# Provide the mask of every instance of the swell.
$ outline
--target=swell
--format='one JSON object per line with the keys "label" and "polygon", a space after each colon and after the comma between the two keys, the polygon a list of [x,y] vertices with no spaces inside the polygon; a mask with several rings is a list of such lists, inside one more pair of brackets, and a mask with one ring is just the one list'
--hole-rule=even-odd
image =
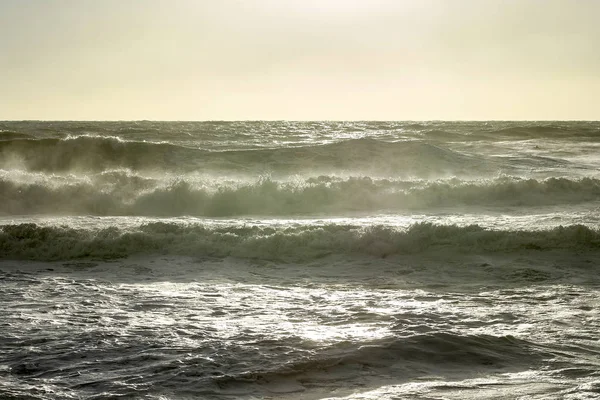
{"label": "swell", "polygon": [[[543,349],[530,342],[510,336],[468,335],[441,332],[358,342],[346,341],[332,345],[320,345],[316,350],[299,350],[297,346],[305,345],[300,338],[292,336],[282,340],[269,338],[253,341],[212,340],[211,334],[204,335],[202,343],[189,352],[190,347],[165,347],[164,342],[157,343],[151,338],[141,342],[124,337],[109,351],[97,347],[98,338],[92,331],[81,334],[65,334],[64,342],[72,345],[73,335],[85,350],[69,352],[57,361],[55,353],[50,355],[55,367],[49,368],[47,363],[39,362],[43,355],[29,352],[11,365],[10,373],[23,381],[45,379],[70,382],[69,391],[55,390],[72,397],[89,395],[97,390],[112,393],[114,397],[135,398],[145,394],[156,394],[157,390],[184,392],[194,398],[276,398],[317,387],[363,387],[371,376],[396,384],[418,377],[443,375],[468,377],[483,372],[505,372],[530,368],[538,365],[551,356]],[[84,352],[95,356],[85,360],[81,359]],[[92,373],[99,368],[106,372],[99,376]],[[252,356],[261,362],[247,362]],[[176,329],[177,334],[187,331]],[[183,351],[187,353],[185,357],[180,356]],[[70,380],[74,375],[80,379]]]}
{"label": "swell", "polygon": [[86,136],[77,136],[63,139],[56,138],[34,139],[19,139],[0,142],[0,153],[4,161],[4,165],[9,167],[15,165],[33,171],[47,171],[51,172],[75,170],[94,171],[100,171],[116,167],[121,167],[135,169],[150,169],[162,165],[176,164],[172,157],[178,152],[181,158],[187,152],[192,154],[193,150],[165,143],[160,143],[125,141],[116,137]]}
{"label": "swell", "polygon": [[30,171],[63,172],[68,171],[79,171],[98,172],[110,169],[125,168],[136,170],[213,171],[228,171],[242,173],[278,172],[295,173],[303,171],[354,170],[373,171],[381,173],[427,176],[434,174],[463,173],[477,168],[481,171],[496,170],[483,160],[428,143],[420,141],[390,142],[372,139],[354,139],[326,144],[292,147],[269,148],[250,150],[211,151],[163,142],[126,141],[117,137],[99,136],[76,136],[63,139],[52,138],[40,139],[20,139],[0,141],[1,166],[5,168],[23,168]]}
{"label": "swell", "polygon": [[414,374],[437,373],[458,368],[463,369],[496,369],[529,366],[540,362],[548,354],[529,342],[509,336],[498,337],[487,335],[462,335],[440,332],[435,333],[384,339],[370,342],[358,347],[353,344],[344,343],[325,350],[310,357],[301,358],[269,370],[237,373],[216,377],[214,380],[222,384],[236,382],[250,383],[271,382],[278,379],[295,378],[301,381],[310,381],[329,380],[328,375],[337,375],[336,371],[343,370],[342,376],[357,376],[360,370],[368,369],[372,373],[376,371],[380,374],[410,378]]}
{"label": "swell", "polygon": [[563,122],[558,121],[554,122],[444,122],[407,126],[410,130],[415,129],[414,133],[430,139],[449,141],[481,140],[494,142],[500,140],[516,140],[549,139],[558,140],[565,139],[570,140],[574,138],[595,142],[600,140],[600,127],[597,122]]}
{"label": "swell", "polygon": [[464,181],[457,179],[433,181],[413,181],[374,179],[366,177],[342,178],[322,176],[289,182],[282,182],[266,179],[250,182],[205,180],[191,176],[166,180],[120,171],[113,171],[85,177],[5,174],[0,176],[0,215],[58,214],[107,216],[111,215],[224,217],[246,215],[286,216],[291,215],[340,215],[361,212],[386,212],[418,210],[432,210],[438,208],[461,208],[473,206],[491,209],[498,207],[528,207],[575,204],[598,201],[600,197],[600,180],[591,178],[576,179],[550,178],[545,180],[505,178],[479,181]]}
{"label": "swell", "polygon": [[21,139],[34,139],[34,137],[26,133],[12,131],[8,130],[4,130],[0,129],[0,141],[9,141]]}
{"label": "swell", "polygon": [[128,229],[121,229],[115,226],[99,229],[78,229],[61,226],[41,226],[33,223],[4,225],[0,229],[0,253],[6,259],[59,260],[86,258],[117,258],[140,254],[168,254],[188,256],[233,257],[249,259],[288,261],[308,261],[335,254],[356,255],[360,254],[378,257],[407,254],[417,254],[437,249],[477,252],[508,252],[526,249],[539,251],[559,249],[577,250],[600,249],[600,231],[580,225],[562,226],[548,230],[532,231],[517,230],[511,231],[490,230],[474,225],[464,227],[453,225],[436,225],[429,223],[418,223],[404,230],[383,226],[360,227],[349,225],[298,226],[283,228],[252,226],[213,227],[197,224],[183,224],[155,222]]}
{"label": "swell", "polygon": [[572,126],[569,124],[561,123],[539,124],[534,122],[529,124],[518,124],[505,127],[499,127],[491,131],[490,134],[497,137],[521,139],[542,138],[549,138],[558,139],[563,138],[570,139],[574,137],[594,139],[600,139],[600,128],[596,125],[591,125],[587,124],[582,126],[578,125]]}

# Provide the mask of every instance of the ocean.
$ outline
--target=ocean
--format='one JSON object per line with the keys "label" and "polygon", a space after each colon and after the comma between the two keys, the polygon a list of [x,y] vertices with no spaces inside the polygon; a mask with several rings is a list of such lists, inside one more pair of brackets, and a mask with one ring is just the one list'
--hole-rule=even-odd
{"label": "ocean", "polygon": [[29,122],[0,122],[0,399],[509,399],[600,399],[600,122]]}

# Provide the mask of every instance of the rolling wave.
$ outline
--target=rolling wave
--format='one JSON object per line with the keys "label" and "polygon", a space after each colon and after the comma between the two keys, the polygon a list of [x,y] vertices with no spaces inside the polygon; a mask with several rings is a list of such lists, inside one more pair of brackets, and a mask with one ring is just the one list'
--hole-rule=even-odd
{"label": "rolling wave", "polygon": [[49,138],[32,140],[28,139],[19,139],[0,142],[0,152],[5,166],[22,166],[31,171],[46,171],[50,172],[75,170],[98,171],[118,167],[137,169],[149,169],[162,163],[168,165],[169,157],[177,152],[182,153],[193,150],[166,143],[138,142],[123,140],[117,137],[97,136],[90,136],[82,135],[63,139]]}
{"label": "rolling wave", "polygon": [[[326,386],[342,381],[346,386],[363,386],[365,375],[391,378],[393,383],[404,382],[426,374],[439,375],[457,371],[477,373],[528,368],[551,356],[545,349],[530,342],[510,336],[472,335],[438,332],[356,342],[348,341],[326,346],[321,345],[314,351],[302,350],[303,339],[292,335],[283,339],[247,340],[241,344],[239,340],[217,340],[209,326],[201,345],[181,358],[181,348],[166,347],[160,338],[143,336],[144,341],[136,341],[129,336],[123,337],[118,347],[108,350],[94,347],[92,343],[100,341],[96,331],[68,335],[60,342],[69,344],[76,339],[80,343],[90,344],[84,350],[93,356],[81,363],[82,351],[62,358],[59,368],[50,368],[47,363],[40,363],[36,353],[29,352],[10,366],[10,374],[23,380],[46,377],[61,378],[65,375],[83,375],[86,380],[77,381],[69,387],[85,394],[90,386],[103,388],[118,397],[138,397],[154,387],[170,390],[185,388],[186,393],[194,398],[233,398],[280,397],[296,392],[302,392],[311,387]],[[125,385],[113,378],[114,374],[132,379],[142,375],[146,378],[142,384]],[[100,367],[113,373],[97,376],[92,373]],[[187,329],[176,327],[177,336],[189,335]],[[146,327],[138,328],[136,333],[143,334]],[[193,333],[198,329],[197,325],[191,324]],[[247,362],[255,358],[261,362]]]}
{"label": "rolling wave", "polygon": [[22,139],[35,139],[35,137],[23,132],[17,132],[6,130],[1,130],[0,128],[0,141],[10,141]]}
{"label": "rolling wave", "polygon": [[235,386],[237,388],[253,385],[271,384],[281,380],[292,391],[297,388],[299,382],[311,382],[328,381],[333,376],[341,374],[350,379],[357,376],[357,371],[367,367],[372,374],[398,376],[401,380],[413,378],[427,371],[438,373],[458,368],[487,369],[498,370],[504,368],[526,367],[539,362],[548,354],[527,341],[508,336],[499,337],[487,335],[461,335],[439,332],[405,337],[388,338],[364,343],[360,346],[344,344],[325,349],[314,355],[298,359],[284,364],[265,367],[261,370],[250,370],[244,369],[228,374],[214,374],[211,383],[217,383],[219,387]]}
{"label": "rolling wave", "polygon": [[137,175],[129,171],[111,171],[85,177],[61,176],[0,174],[0,215],[44,214],[49,215],[110,215],[223,217],[245,215],[270,215],[275,216],[328,214],[333,215],[361,212],[385,212],[469,207],[473,206],[485,208],[504,207],[528,207],[578,204],[600,200],[600,180],[591,178],[572,180],[564,178],[552,178],[541,180],[504,177],[492,180],[464,181],[457,179],[433,181],[412,181],[376,179],[365,177],[341,178],[333,176],[322,176],[287,182],[282,182],[266,179],[245,183],[237,181],[208,181],[192,176],[167,180]]}
{"label": "rolling wave", "polygon": [[497,171],[496,167],[479,158],[421,141],[409,141],[391,142],[363,138],[316,145],[245,150],[212,151],[164,142],[138,141],[124,140],[118,137],[81,135],[62,139],[52,138],[31,140],[23,139],[0,141],[1,166],[5,168],[19,167],[31,171],[54,172],[76,171],[99,172],[110,169],[125,168],[137,170],[207,171],[248,173],[255,174],[261,172],[286,173],[297,173],[305,171],[328,171],[335,170],[362,171],[382,174],[413,175],[428,177],[437,174],[467,173],[476,167],[480,172]]}
{"label": "rolling wave", "polygon": [[436,249],[448,249],[453,251],[492,252],[507,252],[525,249],[535,250],[572,249],[598,249],[600,245],[600,232],[581,225],[575,225],[538,231],[501,231],[489,230],[476,225],[462,227],[454,225],[436,225],[429,223],[420,223],[403,230],[378,225],[366,228],[348,225],[298,226],[284,228],[251,226],[210,227],[202,225],[157,222],[142,225],[133,229],[121,229],[115,226],[96,230],[71,228],[60,226],[42,226],[31,223],[0,226],[0,249],[5,258],[40,260],[60,260],[84,258],[117,258],[140,254],[170,254],[191,256],[230,257],[267,260],[292,261],[308,261],[334,254],[356,255],[360,254],[381,257],[399,254],[417,254]]}

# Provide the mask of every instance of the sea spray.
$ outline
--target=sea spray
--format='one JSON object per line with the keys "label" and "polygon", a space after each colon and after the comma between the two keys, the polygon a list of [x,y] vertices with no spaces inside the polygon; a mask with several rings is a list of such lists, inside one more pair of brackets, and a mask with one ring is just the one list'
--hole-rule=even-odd
{"label": "sea spray", "polygon": [[462,180],[456,178],[432,180],[399,180],[358,177],[320,176],[283,181],[265,178],[254,181],[239,181],[192,175],[162,177],[138,175],[130,171],[117,170],[85,175],[45,175],[0,171],[0,190],[3,200],[0,204],[0,215],[40,214],[162,216],[193,216],[216,217],[249,216],[340,215],[355,213],[429,211],[440,209],[460,209],[473,206],[492,210],[498,207],[535,207],[596,202],[600,199],[600,180],[593,178],[570,179],[566,178],[528,179],[507,176],[494,179]]}
{"label": "sea spray", "polygon": [[309,261],[330,254],[361,254],[383,257],[396,254],[411,254],[447,248],[457,251],[482,252],[510,252],[522,249],[548,250],[555,249],[595,249],[600,247],[600,231],[579,225],[536,231],[498,231],[486,229],[476,225],[461,227],[454,225],[435,225],[428,223],[415,224],[406,229],[398,229],[381,226],[364,227],[344,225],[307,226],[280,228],[249,226],[219,228],[195,225],[157,222],[122,230],[115,227],[93,230],[75,229],[67,227],[38,226],[34,224],[4,225],[0,227],[0,249],[5,257],[36,260],[52,260],[86,258],[125,257],[138,254],[169,254],[197,256],[253,258],[257,259]]}

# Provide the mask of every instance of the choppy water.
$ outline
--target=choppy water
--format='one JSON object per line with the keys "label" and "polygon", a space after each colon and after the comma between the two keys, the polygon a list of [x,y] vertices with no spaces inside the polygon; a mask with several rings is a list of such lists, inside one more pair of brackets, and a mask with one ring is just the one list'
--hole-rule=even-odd
{"label": "choppy water", "polygon": [[600,397],[600,152],[600,122],[0,122],[0,399],[144,398],[149,399],[319,399],[323,398],[354,399],[588,399]]}

